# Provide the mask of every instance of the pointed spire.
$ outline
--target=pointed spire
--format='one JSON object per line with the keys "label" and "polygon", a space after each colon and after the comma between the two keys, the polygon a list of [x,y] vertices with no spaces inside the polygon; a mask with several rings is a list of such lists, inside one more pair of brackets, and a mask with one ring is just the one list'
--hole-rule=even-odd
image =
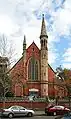
{"label": "pointed spire", "polygon": [[24,34],[23,46],[23,53],[22,53],[23,55],[26,49],[26,38]]}
{"label": "pointed spire", "polygon": [[23,44],[26,44],[26,36],[24,34],[24,39]]}
{"label": "pointed spire", "polygon": [[45,22],[44,17],[44,13],[42,16],[42,22],[41,31],[40,38],[44,36],[46,36],[48,38],[46,30]]}

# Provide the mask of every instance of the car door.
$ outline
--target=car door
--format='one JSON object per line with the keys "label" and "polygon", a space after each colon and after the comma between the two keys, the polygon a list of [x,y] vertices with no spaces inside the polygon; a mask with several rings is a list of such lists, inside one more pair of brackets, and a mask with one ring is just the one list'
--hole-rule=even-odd
{"label": "car door", "polygon": [[24,116],[27,115],[27,110],[23,107],[19,106],[21,107],[17,107],[19,108],[19,114],[20,116]]}
{"label": "car door", "polygon": [[61,112],[61,108],[59,106],[55,106],[51,108],[50,107],[50,111],[54,113],[55,112],[57,113],[55,114],[60,114]]}
{"label": "car door", "polygon": [[62,106],[56,106],[56,111],[58,115],[62,115],[63,113],[64,107]]}
{"label": "car door", "polygon": [[19,110],[17,106],[13,106],[11,109],[11,110],[14,115],[15,116],[19,116]]}

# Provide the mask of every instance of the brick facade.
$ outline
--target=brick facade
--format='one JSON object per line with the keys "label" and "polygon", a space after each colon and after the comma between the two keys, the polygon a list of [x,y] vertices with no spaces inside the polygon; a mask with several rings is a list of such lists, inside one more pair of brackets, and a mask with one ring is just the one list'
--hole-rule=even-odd
{"label": "brick facade", "polygon": [[22,56],[18,62],[14,65],[10,71],[10,72],[12,79],[12,92],[14,92],[15,96],[28,96],[32,94],[32,95],[41,96],[39,97],[49,96],[53,96],[57,95],[57,91],[58,89],[56,85],[54,84],[55,82],[55,73],[54,71],[48,63],[48,37],[46,31],[44,19],[44,18],[43,16],[42,22],[40,38],[40,43],[41,47],[40,50],[34,42],[26,49],[26,38],[24,37],[23,47],[23,51]]}
{"label": "brick facade", "polygon": [[[25,96],[29,95],[29,89],[32,89],[30,88],[34,89],[38,89],[38,96],[41,96],[41,88],[40,73],[40,63],[39,65],[39,77],[38,81],[33,82],[35,81],[29,81],[28,78],[28,71],[27,73],[28,62],[30,58],[31,56],[32,58],[32,50],[34,47],[34,56],[38,61],[39,59],[39,63],[40,61],[40,51],[34,42],[27,48],[26,53],[26,67],[23,66],[24,62],[23,61],[23,57],[20,58],[20,59],[14,66],[10,71],[10,73],[12,77],[12,84],[13,82],[12,87],[12,91],[14,92],[15,96]],[[49,64],[48,67],[48,82],[46,83],[51,82],[53,83],[54,78],[55,74],[55,73],[51,67],[50,66]],[[48,91],[49,96],[51,95],[55,95],[53,93],[53,86],[49,86]]]}

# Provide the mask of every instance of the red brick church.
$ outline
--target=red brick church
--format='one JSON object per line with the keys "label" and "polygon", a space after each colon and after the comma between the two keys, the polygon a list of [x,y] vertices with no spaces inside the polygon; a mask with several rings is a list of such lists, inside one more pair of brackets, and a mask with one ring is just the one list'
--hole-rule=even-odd
{"label": "red brick church", "polygon": [[55,74],[54,70],[51,67],[48,63],[48,35],[47,35],[45,23],[44,16],[42,18],[41,32],[40,35],[40,46],[41,46],[39,50],[38,46],[37,46],[34,41],[27,49],[26,46],[26,38],[24,35],[23,47],[23,51],[22,56],[19,60],[12,68],[10,71],[10,73],[12,77],[12,91],[14,92],[15,96],[27,96],[31,95],[43,97],[46,96],[55,96],[57,92],[56,91],[56,87],[54,86]]}

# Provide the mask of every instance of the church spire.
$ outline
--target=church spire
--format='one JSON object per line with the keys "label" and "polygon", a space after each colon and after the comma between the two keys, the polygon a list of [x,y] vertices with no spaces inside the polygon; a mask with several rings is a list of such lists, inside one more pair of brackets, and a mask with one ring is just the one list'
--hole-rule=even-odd
{"label": "church spire", "polygon": [[40,52],[40,73],[41,87],[41,96],[43,97],[44,96],[48,96],[48,84],[45,82],[48,82],[48,50],[47,43],[48,37],[46,32],[46,28],[45,23],[44,16],[43,14],[42,21],[41,29],[40,40],[41,47]]}
{"label": "church spire", "polygon": [[26,36],[24,34],[24,40],[23,44],[26,44]]}
{"label": "church spire", "polygon": [[47,37],[48,38],[46,30],[45,22],[44,17],[44,13],[42,16],[42,23],[41,30],[40,39],[43,37]]}
{"label": "church spire", "polygon": [[26,38],[24,34],[23,46],[23,55],[26,49]]}

